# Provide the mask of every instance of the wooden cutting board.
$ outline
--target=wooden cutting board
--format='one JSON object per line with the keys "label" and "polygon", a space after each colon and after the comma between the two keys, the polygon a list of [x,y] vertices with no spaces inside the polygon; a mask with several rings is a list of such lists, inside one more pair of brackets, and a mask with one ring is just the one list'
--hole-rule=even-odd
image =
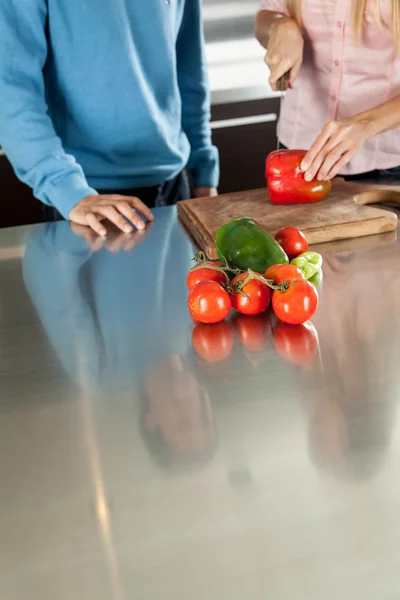
{"label": "wooden cutting board", "polygon": [[193,199],[178,203],[178,215],[198,245],[211,260],[217,258],[215,243],[215,234],[220,227],[231,220],[242,217],[249,217],[254,219],[260,227],[272,234],[286,226],[295,226],[305,233],[310,244],[353,238],[376,234],[395,230],[397,226],[397,218],[396,213],[367,205],[373,204],[385,204],[400,207],[400,187],[367,185],[346,182],[342,179],[336,179],[333,184],[332,192],[326,199],[318,203],[306,205],[291,205],[279,206],[271,204],[268,200],[268,189],[263,189],[224,195],[215,198]]}

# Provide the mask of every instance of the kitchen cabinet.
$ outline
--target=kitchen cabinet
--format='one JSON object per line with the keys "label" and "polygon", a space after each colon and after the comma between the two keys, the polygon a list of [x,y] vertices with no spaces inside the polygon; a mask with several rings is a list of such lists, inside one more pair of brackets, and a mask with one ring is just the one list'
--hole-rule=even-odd
{"label": "kitchen cabinet", "polygon": [[43,220],[42,204],[35,199],[30,188],[19,181],[6,157],[3,154],[0,158],[0,228],[9,227],[40,222]]}
{"label": "kitchen cabinet", "polygon": [[279,111],[279,100],[276,98],[266,99],[213,106],[212,113],[213,142],[219,149],[221,170],[220,193],[227,193],[249,189],[255,189],[265,186],[265,160],[267,155],[277,147],[276,123]]}

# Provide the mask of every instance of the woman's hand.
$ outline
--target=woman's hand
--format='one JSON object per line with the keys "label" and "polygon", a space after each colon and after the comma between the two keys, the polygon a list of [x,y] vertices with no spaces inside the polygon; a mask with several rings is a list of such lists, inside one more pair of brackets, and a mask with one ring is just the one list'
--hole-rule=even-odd
{"label": "woman's hand", "polygon": [[315,177],[319,180],[328,180],[334,178],[344,167],[349,162],[355,157],[369,137],[373,134],[370,125],[370,120],[356,118],[339,121],[332,121],[327,124],[310,149],[304,158],[301,164],[301,168],[305,173],[305,181],[312,181]]}
{"label": "woman's hand", "polygon": [[296,79],[299,73],[303,60],[303,55],[304,41],[299,28],[295,21],[288,17],[284,17],[275,21],[272,26],[265,61],[271,72],[269,81],[273,90],[278,91],[278,81],[285,75],[289,73],[288,80],[289,87],[293,88]]}

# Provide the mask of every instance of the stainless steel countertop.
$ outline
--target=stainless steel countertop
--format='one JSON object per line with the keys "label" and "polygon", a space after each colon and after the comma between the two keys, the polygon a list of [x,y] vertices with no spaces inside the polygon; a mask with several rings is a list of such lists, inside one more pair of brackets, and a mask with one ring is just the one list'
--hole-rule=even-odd
{"label": "stainless steel countertop", "polygon": [[320,339],[320,357],[301,368],[277,356],[272,341],[258,353],[248,351],[236,340],[231,356],[218,364],[204,362],[191,350],[191,325],[186,308],[185,276],[194,250],[176,219],[175,209],[160,209],[152,230],[131,240],[113,238],[106,247],[91,250],[86,240],[71,233],[67,223],[0,231],[0,341],[1,371],[0,427],[0,598],[6,600],[157,600],[187,598],[193,600],[393,600],[400,597],[400,476],[399,366],[400,246],[394,234],[323,246],[326,273],[315,323]]}

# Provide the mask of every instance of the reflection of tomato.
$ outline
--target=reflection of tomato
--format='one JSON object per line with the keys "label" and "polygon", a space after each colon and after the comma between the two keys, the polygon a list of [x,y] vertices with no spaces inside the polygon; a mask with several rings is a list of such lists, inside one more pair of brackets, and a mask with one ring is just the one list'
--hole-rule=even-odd
{"label": "reflection of tomato", "polygon": [[[250,279],[243,287],[240,291],[234,291],[232,294],[232,306],[239,312],[246,315],[257,315],[265,311],[269,306],[271,298],[271,289],[261,281],[257,279]],[[236,284],[240,284],[248,275],[247,273],[243,273],[234,278],[231,283],[232,288],[234,289]]]}
{"label": "reflection of tomato", "polygon": [[280,284],[291,279],[304,279],[304,275],[300,269],[294,265],[290,264],[272,265],[265,273],[265,278],[269,280],[273,280],[276,285]]}
{"label": "reflection of tomato", "polygon": [[310,360],[316,355],[318,348],[318,337],[316,329],[310,321],[300,325],[291,325],[284,323],[279,323],[275,329],[274,336],[275,347],[282,358],[286,359],[298,365],[302,365]]}
{"label": "reflection of tomato", "polygon": [[234,343],[234,338],[232,329],[228,323],[223,322],[212,325],[199,323],[194,328],[192,334],[192,345],[196,353],[203,359],[209,362],[215,362],[220,361],[228,357],[232,350]]}
{"label": "reflection of tomato", "polygon": [[255,352],[261,351],[266,345],[268,341],[270,330],[270,315],[266,313],[261,315],[253,316],[241,315],[237,315],[233,322],[239,338],[242,344],[249,350]]}
{"label": "reflection of tomato", "polygon": [[[221,284],[226,284],[227,280],[226,276],[223,272],[209,268],[206,265],[201,267],[194,267],[189,273],[186,280],[189,291],[191,291],[199,282],[204,281],[214,281]],[[217,267],[217,263],[210,262],[209,265]]]}
{"label": "reflection of tomato", "polygon": [[229,294],[218,283],[210,281],[205,281],[197,284],[192,290],[189,295],[188,302],[189,310],[191,315],[194,320],[203,323],[216,323],[225,319],[228,315],[231,309],[232,304]]}
{"label": "reflection of tomato", "polygon": [[288,256],[290,260],[300,255],[308,250],[308,242],[305,236],[301,231],[294,227],[286,227],[281,230],[275,234],[275,238],[282,247]]}
{"label": "reflection of tomato", "polygon": [[274,290],[272,301],[273,309],[278,319],[286,323],[295,325],[304,323],[310,319],[316,311],[318,306],[318,295],[316,290],[312,284],[305,280],[298,279],[290,281],[287,289],[283,291]]}

